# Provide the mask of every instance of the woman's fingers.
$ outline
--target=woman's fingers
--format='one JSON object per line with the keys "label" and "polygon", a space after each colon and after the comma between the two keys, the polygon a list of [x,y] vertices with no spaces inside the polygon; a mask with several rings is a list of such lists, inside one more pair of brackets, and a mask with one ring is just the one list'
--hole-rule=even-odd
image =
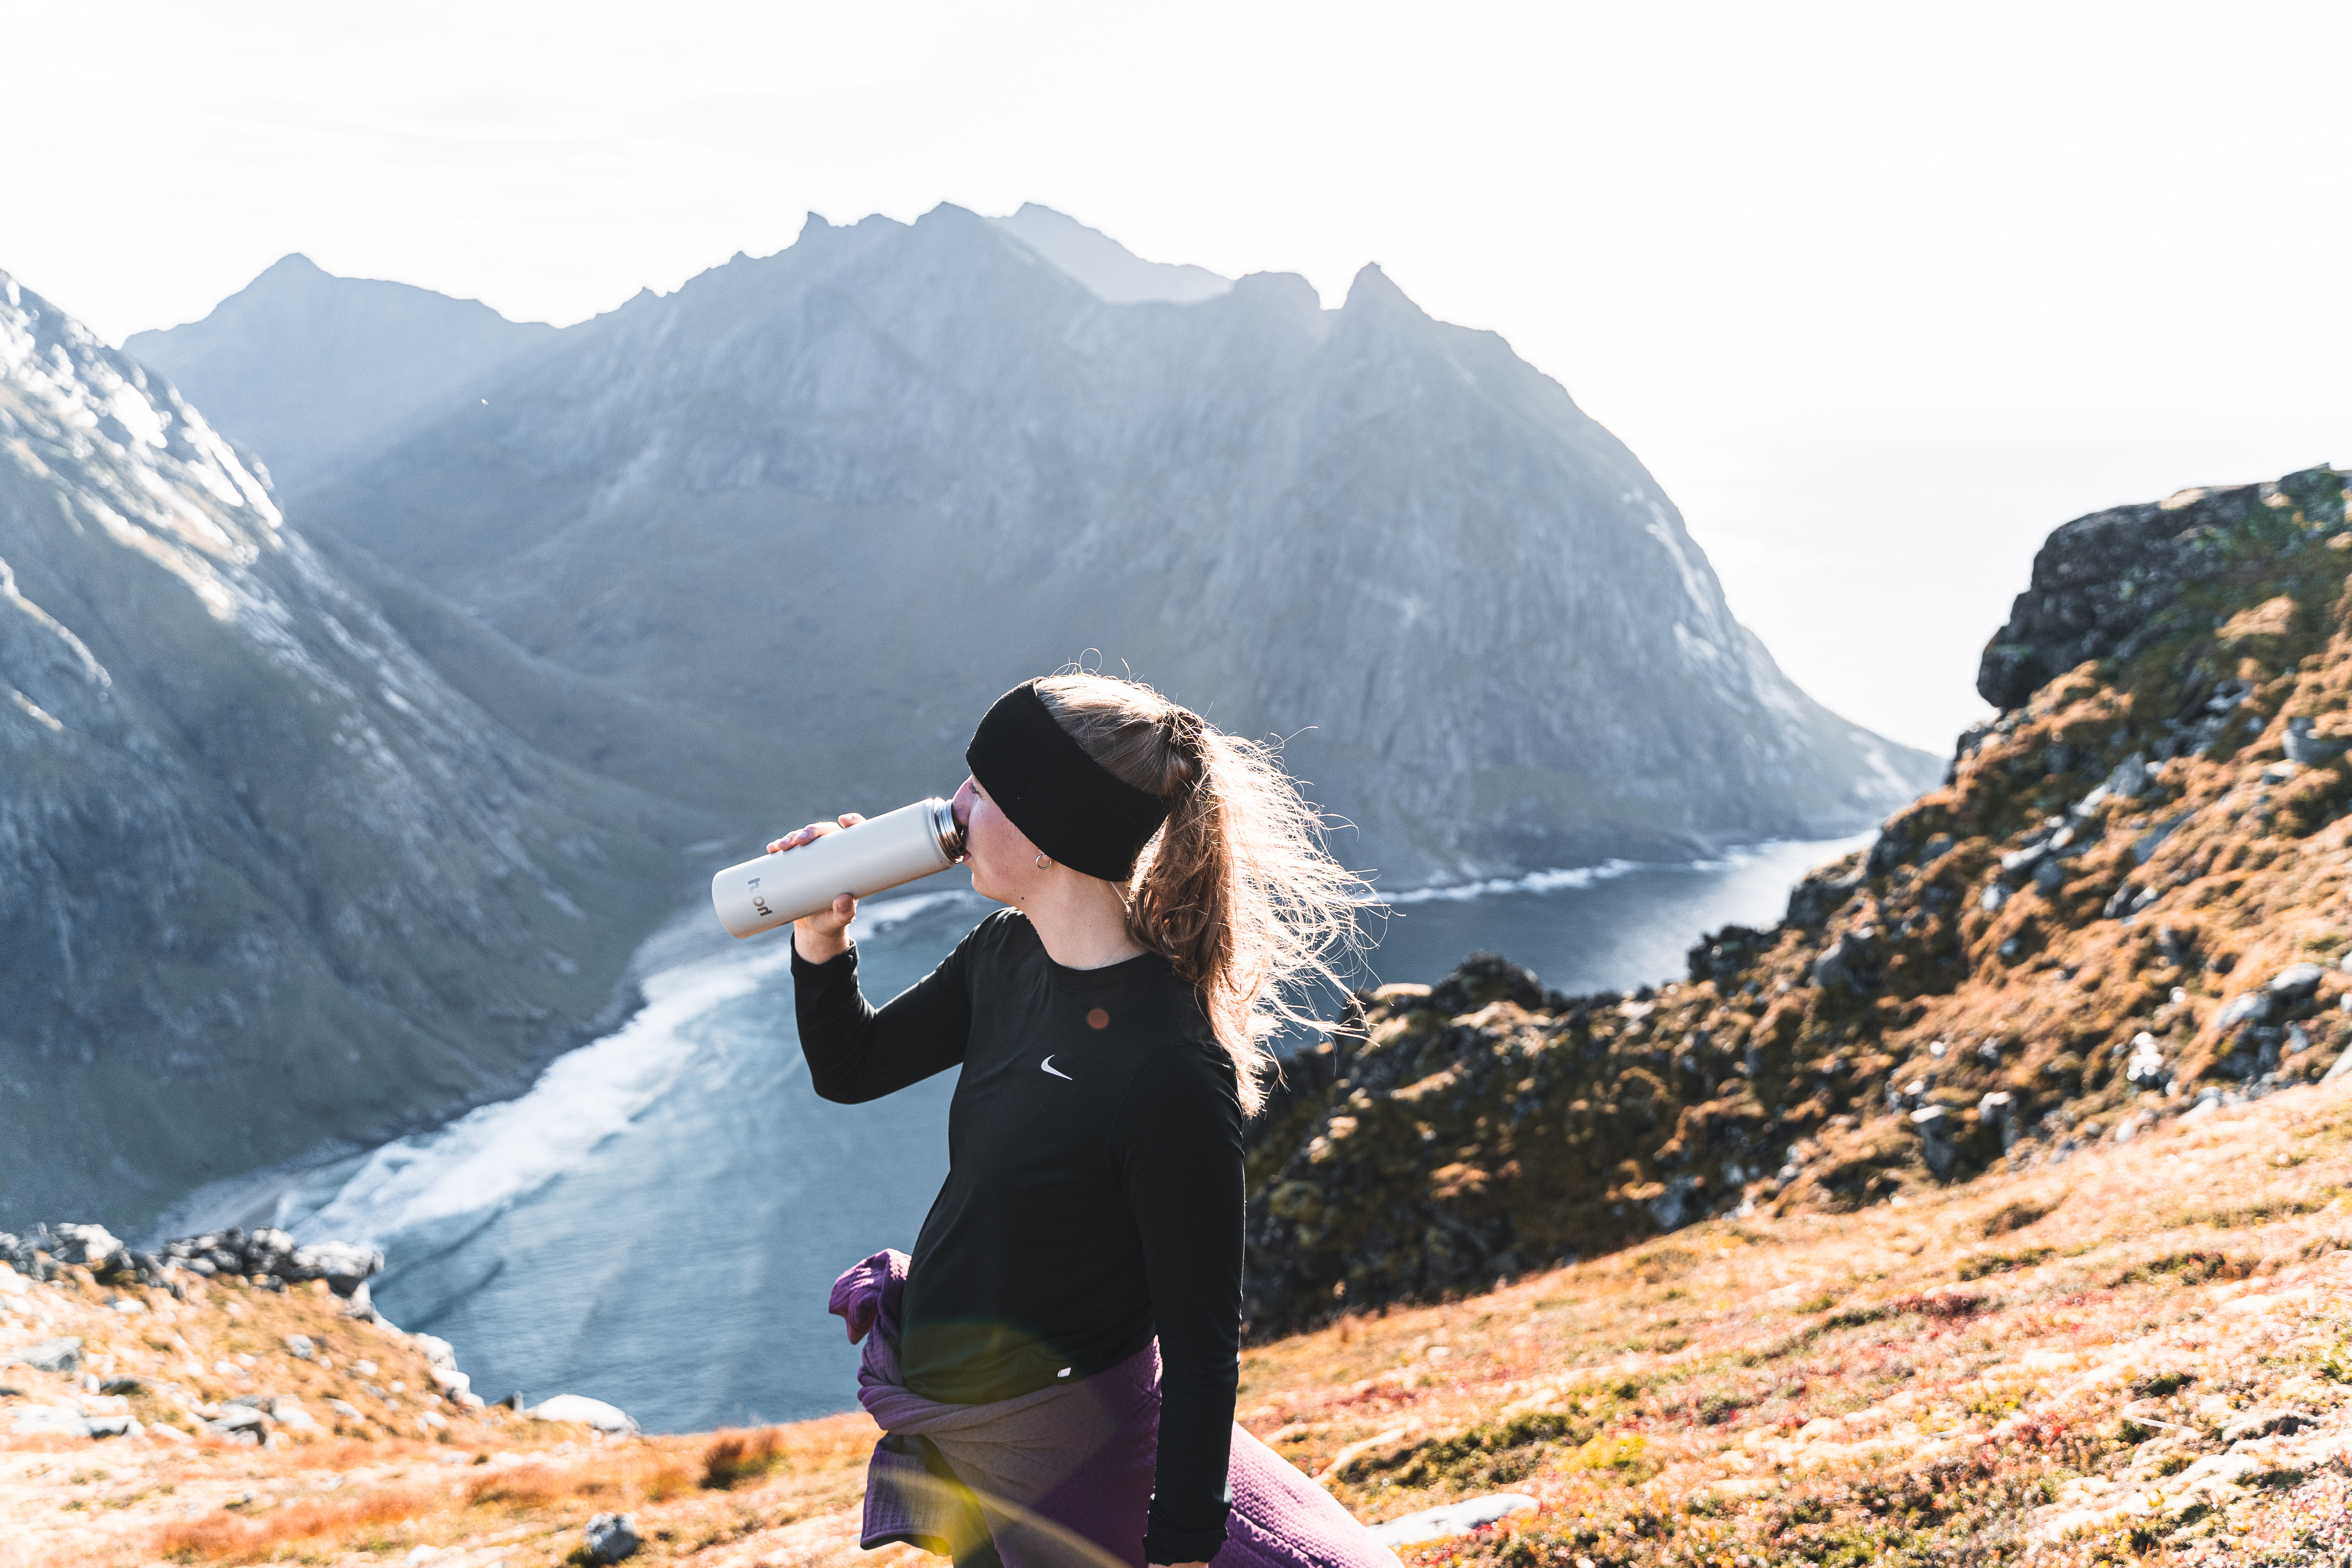
{"label": "woman's fingers", "polygon": [[828,909],[801,918],[797,924],[803,924],[815,931],[830,934],[843,931],[856,917],[856,900],[854,895],[845,893],[837,896]]}
{"label": "woman's fingers", "polygon": [[787,834],[769,844],[766,852],[776,853],[798,847],[820,837],[840,831],[865,820],[861,816],[851,814],[841,818],[838,823],[827,822],[814,823]]}
{"label": "woman's fingers", "polygon": [[846,951],[850,945],[845,932],[856,916],[856,900],[851,894],[837,895],[829,910],[800,918],[794,924],[793,944],[803,958],[812,963],[824,963]]}

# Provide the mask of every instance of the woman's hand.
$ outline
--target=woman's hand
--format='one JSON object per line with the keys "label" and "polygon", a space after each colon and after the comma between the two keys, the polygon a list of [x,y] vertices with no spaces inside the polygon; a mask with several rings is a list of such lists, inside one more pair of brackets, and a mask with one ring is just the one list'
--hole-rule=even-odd
{"label": "woman's hand", "polygon": [[[846,952],[850,944],[845,931],[856,916],[856,901],[851,895],[843,894],[824,911],[793,921],[794,949],[806,963],[823,963]],[[834,823],[814,823],[788,834],[767,845],[769,854],[788,851],[812,842],[817,838],[865,822],[862,814],[844,814]]]}

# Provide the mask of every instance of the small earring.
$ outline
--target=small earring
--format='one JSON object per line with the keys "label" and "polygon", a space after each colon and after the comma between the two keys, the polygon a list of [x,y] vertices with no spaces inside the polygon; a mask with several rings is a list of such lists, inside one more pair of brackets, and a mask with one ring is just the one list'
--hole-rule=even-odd
{"label": "small earring", "polygon": [[1035,858],[1034,863],[1036,868],[1041,870],[1050,868],[1053,863],[1048,857],[1040,852]]}

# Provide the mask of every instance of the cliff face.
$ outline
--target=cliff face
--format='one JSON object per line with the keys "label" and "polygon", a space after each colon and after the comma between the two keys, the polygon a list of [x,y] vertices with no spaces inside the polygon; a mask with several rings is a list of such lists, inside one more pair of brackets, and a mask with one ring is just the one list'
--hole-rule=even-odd
{"label": "cliff face", "polygon": [[[543,748],[617,778],[729,812],[750,842],[782,822],[898,803],[954,784],[971,722],[1007,685],[1082,658],[1136,672],[1241,733],[1292,735],[1291,758],[1325,805],[1361,827],[1345,852],[1399,883],[1640,855],[1677,858],[1729,842],[1852,831],[1933,779],[1934,761],[1856,730],[1809,700],[1739,624],[1671,503],[1633,455],[1496,336],[1432,321],[1374,268],[1332,311],[1296,276],[1168,279],[1091,232],[1033,211],[999,224],[946,206],[914,223],[811,224],[789,250],[726,266],[574,328],[290,495],[289,514],[461,607],[481,630],[609,700],[558,721],[513,703],[469,657],[440,660],[446,676]],[[446,631],[408,618],[409,595],[386,587],[388,613],[429,652]],[[279,334],[294,360],[312,352],[297,324]]]}
{"label": "cliff face", "polygon": [[0,1223],[67,1208],[131,1231],[197,1184],[298,1156],[325,1142],[380,1139],[520,1083],[614,1004],[614,984],[638,935],[672,905],[680,861],[662,842],[677,814],[541,757],[444,683],[339,572],[283,520],[264,479],[167,383],[0,274]]}
{"label": "cliff face", "polygon": [[1251,1314],[1263,1326],[1292,1325],[1349,1304],[1465,1289],[1558,1256],[1604,1248],[1749,1205],[1852,1207],[1990,1169],[2057,1162],[2168,1119],[2351,1069],[2346,849],[2352,847],[2352,601],[2343,474],[2315,468],[2271,484],[2190,493],[2069,523],[2052,536],[2011,619],[1986,654],[1984,692],[2009,710],[1961,742],[1946,784],[1889,818],[1873,847],[1809,876],[1772,931],[1724,930],[1693,949],[1689,979],[1624,996],[1562,997],[1504,960],[1483,954],[1437,987],[1390,986],[1368,996],[1361,1026],[1294,1064],[1292,1089],[1257,1133],[1251,1214]]}

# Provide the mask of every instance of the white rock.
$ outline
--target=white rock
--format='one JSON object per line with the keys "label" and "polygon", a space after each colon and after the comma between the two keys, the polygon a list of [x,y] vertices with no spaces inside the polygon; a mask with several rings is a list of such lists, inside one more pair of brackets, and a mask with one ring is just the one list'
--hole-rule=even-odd
{"label": "white rock", "polygon": [[281,1396],[273,1403],[271,1413],[274,1419],[293,1429],[310,1431],[319,1429],[320,1423],[292,1396]]}
{"label": "white rock", "polygon": [[1465,1533],[1509,1516],[1535,1511],[1539,1506],[1536,1499],[1520,1494],[1490,1494],[1402,1516],[1370,1528],[1371,1536],[1382,1544],[1392,1547],[1443,1539]]}
{"label": "white rock", "polygon": [[602,1432],[632,1432],[637,1426],[625,1412],[611,1404],[585,1396],[566,1394],[553,1396],[530,1408],[526,1414],[541,1420],[582,1424]]}
{"label": "white rock", "polygon": [[89,1424],[79,1410],[64,1406],[26,1405],[14,1410],[13,1429],[16,1435],[60,1435],[83,1437],[90,1436]]}

